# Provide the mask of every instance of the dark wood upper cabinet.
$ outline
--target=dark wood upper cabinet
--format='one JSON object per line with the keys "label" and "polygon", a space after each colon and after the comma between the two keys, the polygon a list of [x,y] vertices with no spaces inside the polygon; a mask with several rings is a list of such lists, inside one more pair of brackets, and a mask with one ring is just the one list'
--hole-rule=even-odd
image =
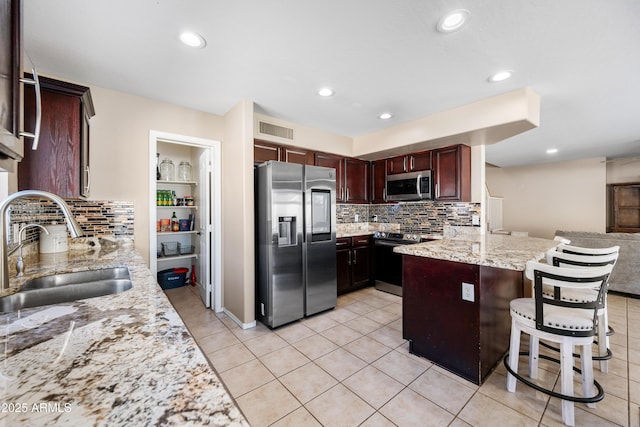
{"label": "dark wood upper cabinet", "polygon": [[419,152],[406,155],[398,156],[387,159],[387,174],[391,175],[394,174],[404,173],[417,171],[430,170],[432,167],[432,150]]}
{"label": "dark wood upper cabinet", "polygon": [[371,162],[371,182],[370,187],[371,199],[371,203],[386,203],[386,176],[387,168],[386,164],[387,160],[382,159]]}
{"label": "dark wood upper cabinet", "polygon": [[314,165],[314,152],[312,151],[296,147],[278,144],[262,140],[254,139],[254,164],[259,164],[270,160],[301,164],[305,164]]}
{"label": "dark wood upper cabinet", "polygon": [[344,159],[343,157],[326,153],[316,152],[315,155],[315,165],[332,168],[336,169],[336,202],[345,202],[346,192],[346,188],[344,165]]}
{"label": "dark wood upper cabinet", "polygon": [[417,171],[430,170],[432,167],[432,151],[431,150],[427,151],[410,154],[408,157],[409,169],[411,171]]}
{"label": "dark wood upper cabinet", "polygon": [[369,182],[370,178],[369,171],[369,161],[347,158],[344,160],[345,166],[345,178],[346,182],[345,193],[345,202],[350,203],[369,203]]}
{"label": "dark wood upper cabinet", "polygon": [[254,140],[254,164],[260,164],[264,162],[272,160],[275,161],[282,161],[281,151],[281,147],[279,145],[264,141],[260,140]]}
{"label": "dark wood upper cabinet", "polygon": [[305,165],[314,165],[314,153],[311,151],[309,151],[295,147],[291,147],[283,146],[282,152],[283,156],[283,161],[290,163],[295,163]]}
{"label": "dark wood upper cabinet", "polygon": [[403,156],[398,156],[387,159],[386,166],[387,164],[387,174],[391,175],[392,174],[396,174],[408,172],[408,156],[402,155]]}
{"label": "dark wood upper cabinet", "polygon": [[20,119],[22,112],[20,96],[20,80],[22,69],[22,0],[0,0],[0,170],[13,170],[13,160],[20,160],[23,156],[23,143],[19,136],[20,132]]}
{"label": "dark wood upper cabinet", "polygon": [[435,190],[435,201],[457,201],[468,202],[471,198],[471,154],[470,147],[463,145],[457,145],[433,150],[433,163]]}
{"label": "dark wood upper cabinet", "polygon": [[470,201],[471,175],[470,167],[471,159],[470,148],[464,145],[460,145],[412,153],[371,162],[324,152],[317,152],[297,147],[283,145],[256,139],[254,143],[254,160],[256,164],[271,160],[328,167],[336,169],[336,203],[386,203],[386,183],[387,175],[409,172],[432,170],[435,187],[435,201]]}
{"label": "dark wood upper cabinet", "polygon": [[[18,189],[37,189],[51,192],[66,198],[88,197],[90,192],[89,145],[89,120],[95,113],[89,88],[45,77],[40,77],[42,114],[41,123],[40,142],[37,150],[25,149],[24,157],[18,168]],[[25,127],[29,129],[35,127],[35,93],[33,87],[27,85],[24,89],[24,117]]]}

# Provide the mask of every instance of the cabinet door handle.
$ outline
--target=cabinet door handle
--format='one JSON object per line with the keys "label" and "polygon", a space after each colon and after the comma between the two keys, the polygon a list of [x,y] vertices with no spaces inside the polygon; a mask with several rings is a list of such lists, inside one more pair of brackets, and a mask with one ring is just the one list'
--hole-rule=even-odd
{"label": "cabinet door handle", "polygon": [[89,165],[87,165],[84,172],[86,173],[87,177],[86,183],[87,183],[85,187],[85,192],[87,195],[88,196],[90,192],[90,179],[91,181],[90,169]]}
{"label": "cabinet door handle", "polygon": [[41,125],[42,108],[41,107],[41,88],[37,72],[35,68],[32,68],[33,79],[24,78],[20,78],[20,82],[24,84],[33,85],[35,90],[36,104],[36,119],[35,128],[33,133],[24,131],[20,132],[18,135],[27,138],[33,138],[32,146],[32,150],[37,150],[39,141]]}
{"label": "cabinet door handle", "polygon": [[435,186],[435,193],[436,193],[435,195],[436,199],[440,197],[439,187],[439,183],[436,183]]}
{"label": "cabinet door handle", "polygon": [[346,191],[346,197],[345,201],[348,201],[349,199],[349,189],[347,186]]}
{"label": "cabinet door handle", "polygon": [[352,261],[351,260],[352,256],[351,255],[351,251],[349,251],[348,264],[349,265],[351,265]]}
{"label": "cabinet door handle", "polygon": [[410,170],[414,170],[414,158],[412,155],[410,162]]}
{"label": "cabinet door handle", "polygon": [[383,188],[383,199],[386,203],[387,199],[386,188],[387,187]]}
{"label": "cabinet door handle", "polygon": [[407,172],[407,157],[405,156],[403,160],[403,172]]}
{"label": "cabinet door handle", "polygon": [[353,253],[353,265],[356,265],[357,263],[357,253],[355,250]]}

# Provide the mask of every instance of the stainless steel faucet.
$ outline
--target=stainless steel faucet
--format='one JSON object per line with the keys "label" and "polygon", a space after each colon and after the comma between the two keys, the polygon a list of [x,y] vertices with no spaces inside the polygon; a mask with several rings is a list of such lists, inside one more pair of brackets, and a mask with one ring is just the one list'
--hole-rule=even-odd
{"label": "stainless steel faucet", "polygon": [[2,241],[0,245],[0,292],[9,288],[8,257],[8,248],[6,232],[7,232],[7,212],[8,208],[15,200],[28,197],[38,197],[47,199],[57,204],[64,216],[68,228],[72,238],[81,237],[83,233],[80,227],[73,217],[70,208],[63,199],[59,196],[49,192],[37,190],[24,190],[9,195],[0,202],[0,238]]}
{"label": "stainless steel faucet", "polygon": [[[25,269],[24,261],[22,255],[22,247],[24,243],[22,241],[22,237],[23,231],[30,227],[40,227],[48,236],[49,232],[44,226],[36,223],[31,223],[21,227],[18,233],[18,244],[16,249],[20,252],[19,253],[16,263],[16,273],[17,271],[16,277],[22,277]],[[8,255],[10,255],[13,251],[12,249]]]}

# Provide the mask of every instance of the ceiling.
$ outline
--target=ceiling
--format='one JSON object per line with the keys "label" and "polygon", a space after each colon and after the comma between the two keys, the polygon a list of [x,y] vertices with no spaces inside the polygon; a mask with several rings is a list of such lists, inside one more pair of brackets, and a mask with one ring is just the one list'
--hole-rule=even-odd
{"label": "ceiling", "polygon": [[[502,167],[595,157],[639,157],[640,151],[640,0],[561,0],[327,0],[323,1],[299,0],[93,0],[24,0],[24,40],[27,54],[42,74],[125,92],[221,115],[243,99],[254,100],[260,113],[353,138],[527,86],[541,96],[540,127],[487,147],[486,161]],[[470,22],[455,33],[443,34],[436,31],[436,23],[446,13],[459,7],[470,11]],[[187,28],[201,34],[208,42],[204,49],[192,49],[178,42],[178,34]],[[499,83],[488,83],[488,76],[501,69],[513,69],[513,78]],[[336,95],[323,99],[315,93],[321,86],[332,86]],[[394,117],[383,122],[378,115],[388,110]],[[554,156],[544,153],[549,148],[560,150]]]}

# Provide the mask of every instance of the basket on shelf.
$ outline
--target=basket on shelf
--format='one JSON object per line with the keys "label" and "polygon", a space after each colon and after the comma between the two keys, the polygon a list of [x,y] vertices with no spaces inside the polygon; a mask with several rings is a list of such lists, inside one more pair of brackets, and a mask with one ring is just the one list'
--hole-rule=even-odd
{"label": "basket on shelf", "polygon": [[178,251],[179,255],[184,255],[193,254],[195,249],[193,245],[183,245],[179,243],[178,244]]}
{"label": "basket on shelf", "polygon": [[177,242],[163,242],[162,244],[161,242],[162,248],[162,256],[174,256],[178,255],[178,251],[179,243]]}

